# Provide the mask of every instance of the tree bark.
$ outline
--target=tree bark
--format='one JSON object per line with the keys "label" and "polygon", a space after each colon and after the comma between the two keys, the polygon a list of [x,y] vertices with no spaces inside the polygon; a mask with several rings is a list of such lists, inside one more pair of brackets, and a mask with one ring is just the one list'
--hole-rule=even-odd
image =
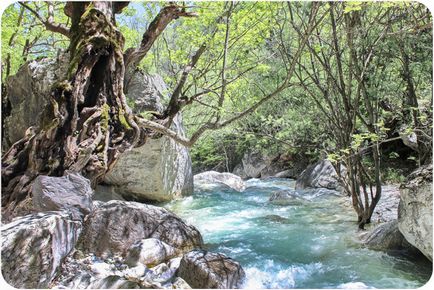
{"label": "tree bark", "polygon": [[113,3],[106,1],[98,2],[71,2],[73,24],[70,30],[71,41],[70,50],[71,55],[67,79],[59,82],[54,86],[47,106],[37,132],[28,132],[27,136],[13,145],[2,159],[2,203],[3,217],[7,219],[13,216],[16,207],[31,196],[31,184],[35,177],[41,174],[56,176],[61,176],[68,171],[80,172],[91,180],[92,184],[96,184],[113,164],[118,154],[138,144],[139,140],[144,138],[144,132],[140,130],[133,118],[132,112],[126,103],[123,87],[125,69],[123,57],[124,38],[115,26]]}

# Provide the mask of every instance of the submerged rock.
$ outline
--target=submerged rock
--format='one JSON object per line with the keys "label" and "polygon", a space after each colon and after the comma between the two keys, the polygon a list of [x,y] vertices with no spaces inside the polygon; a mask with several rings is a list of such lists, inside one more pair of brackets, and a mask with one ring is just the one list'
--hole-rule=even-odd
{"label": "submerged rock", "polygon": [[147,266],[151,266],[159,264],[168,260],[176,256],[178,252],[175,248],[157,239],[153,238],[144,239],[133,244],[128,250],[126,257],[126,263],[130,266],[135,266],[139,264],[143,264]]}
{"label": "submerged rock", "polygon": [[219,288],[221,289],[240,288],[245,278],[245,273],[240,264],[223,254],[219,253],[214,253],[201,250],[202,251],[192,251],[184,255],[182,259],[178,270],[177,275],[183,279],[193,288],[202,288],[214,289]]}
{"label": "submerged rock", "polygon": [[38,176],[32,184],[32,198],[33,206],[36,211],[55,211],[64,209],[73,212],[75,216],[89,214],[92,209],[92,197],[93,191],[90,184],[90,181],[79,174],[75,173],[70,173],[65,176],[60,177],[42,176]]}
{"label": "submerged rock", "polygon": [[[314,188],[324,188],[342,191],[343,189],[339,181],[338,175],[334,167],[329,160],[322,160],[306,168],[300,175],[296,182],[295,189]],[[341,174],[343,175],[346,169],[341,167]]]}
{"label": "submerged rock", "polygon": [[238,176],[231,173],[226,173],[228,172],[221,173],[214,171],[207,171],[202,173],[194,175],[194,185],[200,189],[207,189],[208,184],[215,184],[224,185],[229,187],[235,190],[240,192],[245,190],[245,184],[243,180]]}
{"label": "submerged rock", "polygon": [[398,225],[399,229],[408,242],[420,250],[426,257],[432,261],[433,250],[432,246],[433,236],[433,199],[432,176],[432,164],[431,164],[418,169],[409,175],[406,183],[401,186],[401,198],[398,210]]}
{"label": "submerged rock", "polygon": [[81,229],[81,222],[72,220],[70,214],[63,212],[44,212],[25,216],[18,218],[2,227],[2,273],[4,278],[8,283],[17,288],[48,288],[50,283],[56,275],[63,260],[71,251],[74,247],[78,239]]}
{"label": "submerged rock", "polygon": [[88,253],[94,253],[99,256],[103,257],[118,254],[124,255],[131,248],[133,244],[144,239],[151,238],[155,238],[181,251],[186,251],[201,247],[203,243],[200,232],[194,227],[186,224],[181,219],[171,212],[163,208],[134,202],[116,201],[110,201],[106,203],[96,202],[93,212],[88,216],[84,225],[83,233],[80,239],[79,247]]}
{"label": "submerged rock", "polygon": [[286,190],[282,190],[275,192],[270,196],[269,201],[271,204],[280,205],[284,205],[299,204],[304,201],[306,201],[303,197],[299,196],[293,192]]}

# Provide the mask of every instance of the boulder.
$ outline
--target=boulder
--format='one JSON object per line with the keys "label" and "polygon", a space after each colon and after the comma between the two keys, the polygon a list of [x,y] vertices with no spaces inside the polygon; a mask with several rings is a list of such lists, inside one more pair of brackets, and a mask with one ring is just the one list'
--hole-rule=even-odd
{"label": "boulder", "polygon": [[134,102],[133,108],[132,108],[135,113],[139,113],[145,111],[151,111],[155,112],[162,113],[164,109],[161,101],[165,98],[165,94],[167,94],[167,87],[163,80],[161,76],[157,75],[152,75],[146,74],[140,71],[133,74],[127,83],[126,90],[126,97]]}
{"label": "boulder", "polygon": [[218,288],[222,289],[239,288],[242,286],[245,278],[245,273],[239,263],[221,253],[214,253],[201,250],[202,251],[192,251],[184,255],[181,261],[177,274],[177,276],[183,279],[193,288],[210,289],[214,289]]}
{"label": "boulder", "polygon": [[426,257],[432,261],[432,256],[433,250],[432,246],[433,236],[433,199],[432,176],[432,164],[424,166],[411,173],[408,177],[406,182],[400,187],[401,197],[398,209],[398,225],[399,229],[408,242],[420,250]]}
{"label": "boulder", "polygon": [[274,173],[274,177],[281,178],[293,178],[297,176],[297,174],[295,170],[293,169],[289,169],[287,170],[281,171],[275,174]]}
{"label": "boulder", "polygon": [[[120,195],[126,200],[141,201],[166,201],[171,200],[177,197],[184,196],[191,194],[193,190],[193,179],[191,161],[188,149],[167,137],[163,137],[156,139],[150,139],[143,145],[126,152],[122,153],[111,171],[106,174],[104,180],[105,183],[114,187],[116,193]],[[178,115],[174,120],[172,127],[173,130],[179,133],[184,134],[180,116]]]}
{"label": "boulder", "polygon": [[257,152],[251,152],[247,153],[243,156],[242,161],[243,169],[247,177],[256,178],[262,177],[261,176],[261,171],[262,171],[267,168],[269,161],[268,163],[267,157],[263,156],[261,153]]}
{"label": "boulder", "polygon": [[50,95],[50,91],[53,84],[59,80],[63,80],[68,66],[69,54],[59,54],[58,58],[45,58],[34,60],[27,62],[21,66],[15,75],[9,77],[6,81],[7,96],[9,100],[11,108],[10,114],[5,120],[3,146],[8,147],[23,137],[29,126],[37,126],[41,115]]}
{"label": "boulder", "polygon": [[[307,167],[300,175],[296,182],[295,189],[314,188],[325,188],[335,190],[342,191],[343,189],[338,179],[337,173],[334,167],[329,160],[323,160]],[[345,168],[341,167],[341,175],[345,175]]]}
{"label": "boulder", "polygon": [[129,202],[113,200],[105,203],[99,202],[95,202],[95,206],[93,212],[87,217],[79,243],[79,248],[88,253],[94,253],[99,256],[104,257],[117,254],[125,255],[130,248],[137,242],[149,238],[155,238],[175,248],[180,251],[188,251],[195,248],[200,248],[203,244],[202,238],[200,233],[195,227],[185,224],[181,219],[171,212],[163,208],[134,202]]}
{"label": "boulder", "polygon": [[372,249],[385,251],[390,250],[401,250],[409,247],[410,246],[398,228],[398,221],[394,220],[386,223],[384,223],[375,228],[364,237],[363,240],[364,245]]}
{"label": "boulder", "polygon": [[[104,181],[107,185],[113,186],[115,192],[126,200],[141,201],[167,201],[182,196],[187,196],[193,192],[193,177],[191,160],[189,150],[166,136],[150,139],[141,146],[122,153],[112,170],[106,174]],[[147,111],[161,113],[163,112],[162,102],[167,93],[166,85],[160,76],[143,74],[139,70],[131,79],[126,89],[128,98],[134,101],[134,112],[139,113]],[[170,129],[185,137],[181,114],[177,114],[174,119]]]}
{"label": "boulder", "polygon": [[238,176],[227,172],[221,173],[214,171],[207,171],[202,173],[194,175],[194,182],[195,186],[201,189],[206,189],[209,184],[215,184],[224,185],[230,188],[240,192],[245,190],[245,184],[243,180]]}
{"label": "boulder", "polygon": [[92,197],[93,191],[90,184],[90,181],[77,173],[68,173],[67,175],[60,177],[45,176],[41,175],[36,178],[32,186],[32,196],[33,208],[37,211],[56,211],[65,209],[71,211],[76,217],[89,214],[92,209]]}
{"label": "boulder", "polygon": [[81,222],[72,220],[71,216],[65,212],[44,212],[20,217],[9,223],[2,226],[2,273],[5,280],[11,285],[16,288],[48,288],[50,283],[56,275],[63,260],[71,251],[75,246],[81,231]]}
{"label": "boulder", "polygon": [[280,205],[288,205],[299,204],[305,200],[304,198],[298,195],[293,191],[285,190],[280,190],[275,192],[270,196],[269,201],[271,204]]}
{"label": "boulder", "polygon": [[233,170],[232,173],[242,178],[243,179],[249,178],[248,177],[244,171],[243,165],[244,164],[240,163],[236,165]]}
{"label": "boulder", "polygon": [[128,250],[126,257],[126,263],[130,266],[136,266],[140,263],[145,265],[149,267],[162,263],[176,256],[178,252],[175,248],[157,239],[153,238],[149,238],[147,239],[143,239],[133,244]]}

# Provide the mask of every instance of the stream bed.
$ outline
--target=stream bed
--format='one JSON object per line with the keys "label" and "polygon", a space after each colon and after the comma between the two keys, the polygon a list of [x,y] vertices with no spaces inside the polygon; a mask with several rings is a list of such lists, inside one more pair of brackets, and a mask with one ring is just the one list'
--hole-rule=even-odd
{"label": "stream bed", "polygon": [[[238,192],[210,184],[208,189],[196,190],[194,195],[167,203],[164,206],[198,228],[203,236],[206,249],[217,252],[221,252],[240,262],[247,274],[244,288],[417,288],[423,286],[431,277],[431,267],[429,261],[422,260],[415,262],[400,254],[391,254],[362,247],[357,241],[357,227],[355,223],[355,215],[348,200],[335,191],[320,189],[301,191],[294,191],[295,180],[274,178],[263,180],[253,179],[246,182],[247,187],[244,192]],[[289,190],[298,198],[288,205],[272,205],[268,200],[272,193],[280,190]]]}

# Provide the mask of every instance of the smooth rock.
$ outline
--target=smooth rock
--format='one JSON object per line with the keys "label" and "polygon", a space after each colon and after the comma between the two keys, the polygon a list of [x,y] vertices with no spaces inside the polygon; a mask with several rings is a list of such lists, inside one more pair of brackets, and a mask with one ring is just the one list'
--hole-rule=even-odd
{"label": "smooth rock", "polygon": [[68,173],[67,175],[60,177],[45,176],[41,175],[36,178],[32,186],[32,196],[33,208],[37,211],[48,211],[69,210],[76,216],[89,214],[92,209],[92,199],[93,191],[89,180],[77,173]]}
{"label": "smooth rock", "polygon": [[147,111],[162,113],[164,109],[162,104],[162,100],[166,97],[167,91],[167,87],[164,81],[160,75],[154,75],[146,74],[140,71],[136,71],[131,77],[131,79],[127,82],[126,91],[126,97],[134,102],[133,111],[136,113]]}
{"label": "smooth rock", "polygon": [[92,213],[87,217],[79,243],[79,247],[86,253],[94,253],[99,256],[103,257],[118,254],[123,255],[138,241],[149,238],[156,238],[180,251],[188,251],[195,248],[200,248],[203,244],[202,238],[200,232],[194,227],[186,224],[181,219],[171,212],[163,208],[134,202],[118,201],[114,200],[105,203],[99,202],[95,203],[95,207]]}
{"label": "smooth rock", "polygon": [[[343,189],[339,181],[338,175],[334,167],[329,160],[322,160],[306,168],[300,175],[296,182],[295,189],[314,188],[324,188],[342,191]],[[344,175],[346,169],[341,167],[341,175]]]}
{"label": "smooth rock", "polygon": [[214,171],[207,171],[202,173],[194,175],[194,183],[196,187],[200,188],[204,187],[205,188],[210,184],[218,184],[225,185],[235,190],[240,192],[245,190],[245,184],[243,180],[238,176],[227,172],[221,173]]}
{"label": "smooth rock", "polygon": [[404,237],[398,228],[398,222],[399,221],[395,220],[390,222],[384,223],[375,228],[364,237],[363,240],[364,245],[372,249],[379,250],[401,250],[405,248],[409,245],[406,241]]}
{"label": "smooth rock", "polygon": [[432,246],[433,236],[433,198],[432,175],[432,164],[424,166],[416,170],[408,176],[406,183],[402,185],[400,189],[401,193],[401,198],[398,210],[398,225],[399,229],[408,242],[420,250],[426,257],[432,261],[433,250]]}
{"label": "smooth rock", "polygon": [[240,288],[242,285],[245,278],[245,273],[239,263],[221,253],[214,253],[201,250],[202,251],[192,251],[184,255],[181,261],[177,274],[177,276],[185,280],[192,288],[211,289],[219,288],[221,289]]}
{"label": "smooth rock", "polygon": [[135,266],[140,263],[145,265],[149,267],[159,264],[168,260],[176,256],[178,252],[176,249],[165,243],[157,239],[153,238],[144,239],[133,244],[128,250],[126,257],[126,263],[130,266]]}
{"label": "smooth rock", "polygon": [[[114,187],[116,192],[122,196],[125,200],[142,201],[167,201],[178,197],[190,195],[193,191],[193,178],[191,161],[189,150],[185,147],[177,143],[170,138],[164,136],[157,139],[150,139],[143,145],[121,154],[115,165],[111,171],[107,173],[104,179],[105,183]],[[180,135],[184,135],[181,117],[178,114],[175,118],[171,128]]]}
{"label": "smooth rock", "polygon": [[81,222],[72,220],[70,214],[63,212],[44,212],[20,217],[9,223],[2,226],[2,273],[5,280],[11,285],[17,288],[48,288],[50,283],[56,275],[63,260],[71,251],[75,246],[81,231]]}
{"label": "smooth rock", "polygon": [[281,178],[293,178],[297,175],[296,174],[295,170],[289,169],[287,170],[281,171],[275,174],[274,177]]}

